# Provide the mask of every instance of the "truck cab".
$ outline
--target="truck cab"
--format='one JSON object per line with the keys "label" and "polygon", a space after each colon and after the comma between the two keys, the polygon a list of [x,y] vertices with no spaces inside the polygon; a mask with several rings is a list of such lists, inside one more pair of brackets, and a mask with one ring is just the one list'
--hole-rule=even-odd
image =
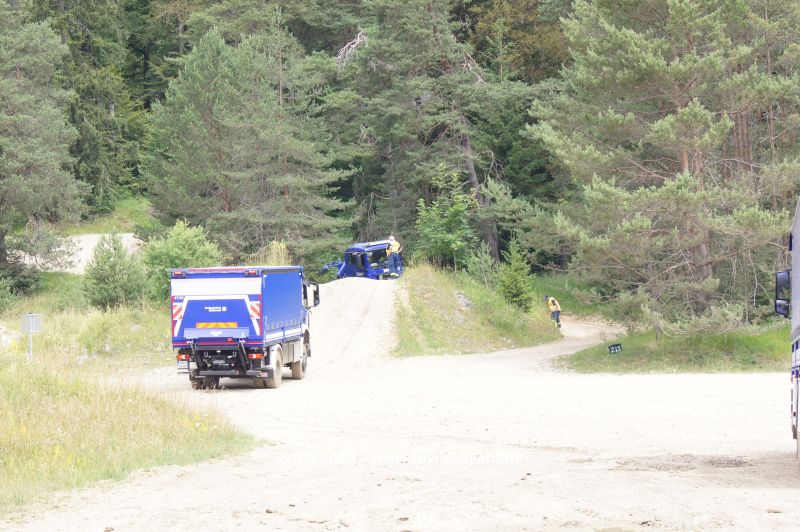
{"label": "truck cab", "polygon": [[[373,279],[384,279],[389,277],[388,255],[387,250],[389,246],[389,240],[381,240],[372,242],[356,243],[352,244],[345,250],[343,259],[339,264],[337,278],[352,277],[363,277]],[[402,255],[401,259],[398,274],[402,274]]]}

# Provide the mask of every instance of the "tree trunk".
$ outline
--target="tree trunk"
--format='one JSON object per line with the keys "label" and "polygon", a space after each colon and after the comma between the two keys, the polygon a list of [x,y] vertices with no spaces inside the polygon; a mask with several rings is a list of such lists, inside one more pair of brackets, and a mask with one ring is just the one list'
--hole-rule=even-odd
{"label": "tree trunk", "polygon": [[8,255],[6,243],[6,232],[0,229],[0,270],[8,266]]}
{"label": "tree trunk", "polygon": [[[469,179],[470,184],[476,192],[476,196],[481,206],[486,206],[488,199],[480,192],[480,184],[474,164],[471,143],[468,133],[464,132],[461,138],[460,147],[465,160],[465,166]],[[499,261],[499,239],[497,225],[493,219],[486,218],[480,222],[480,228],[483,232],[486,241],[489,246],[490,252],[494,260]],[[466,127],[466,118],[462,117],[463,122]]]}

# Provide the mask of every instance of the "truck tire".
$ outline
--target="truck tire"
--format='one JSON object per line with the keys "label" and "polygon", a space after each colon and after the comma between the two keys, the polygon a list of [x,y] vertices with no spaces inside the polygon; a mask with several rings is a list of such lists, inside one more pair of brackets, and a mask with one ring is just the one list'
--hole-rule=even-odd
{"label": "truck tire", "polygon": [[303,350],[302,354],[301,361],[296,361],[291,364],[292,379],[300,380],[304,379],[307,371],[307,363],[309,348],[309,342],[306,337],[303,344]]}
{"label": "truck tire", "polygon": [[265,388],[272,389],[280,387],[282,380],[283,361],[281,348],[277,347],[275,350],[275,370],[272,378],[265,379]]}
{"label": "truck tire", "polygon": [[201,378],[189,378],[192,389],[197,390],[203,389],[203,379]]}

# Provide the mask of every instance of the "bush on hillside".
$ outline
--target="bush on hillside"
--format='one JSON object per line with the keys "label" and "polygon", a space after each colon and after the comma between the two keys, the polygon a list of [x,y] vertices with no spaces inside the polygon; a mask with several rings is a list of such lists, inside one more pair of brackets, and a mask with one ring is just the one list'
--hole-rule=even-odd
{"label": "bush on hillside", "polygon": [[215,266],[221,264],[223,257],[219,247],[214,243],[208,240],[204,230],[199,227],[190,227],[185,221],[178,221],[163,238],[159,238],[149,241],[144,249],[144,260],[151,296],[157,300],[165,300],[169,295],[169,281],[170,269],[174,268]]}
{"label": "bush on hillside", "polygon": [[5,285],[10,293],[14,295],[23,295],[31,292],[36,288],[40,278],[39,273],[33,269],[23,264],[16,263],[12,263],[1,269],[0,270],[0,283]]}
{"label": "bush on hillside", "polygon": [[248,258],[248,262],[253,265],[274,266],[287,266],[293,264],[291,254],[285,242],[281,240],[273,240],[266,246],[262,247],[259,251]]}
{"label": "bush on hillside", "polygon": [[477,250],[473,250],[469,252],[466,258],[466,269],[469,275],[483,284],[488,287],[497,284],[498,266],[491,254],[490,248],[486,242],[481,241],[480,245]]}
{"label": "bush on hillside", "polygon": [[4,279],[0,277],[0,312],[4,311],[12,305],[16,298],[12,292],[8,282]]}
{"label": "bush on hillside", "polygon": [[510,303],[525,311],[529,310],[531,306],[533,296],[530,284],[530,272],[528,263],[526,259],[524,251],[520,243],[515,239],[511,241],[508,251],[503,253],[506,262],[500,266],[499,277],[499,285],[500,291],[506,300]]}
{"label": "bush on hillside", "polygon": [[458,174],[445,172],[444,167],[439,167],[439,173],[432,178],[432,186],[435,190],[434,200],[428,206],[423,198],[419,200],[417,207],[418,215],[416,222],[417,237],[416,248],[422,256],[439,265],[452,264],[456,269],[465,262],[466,255],[476,239],[472,226],[473,213],[477,207],[477,201],[474,193],[465,191]]}
{"label": "bush on hillside", "polygon": [[118,235],[114,234],[101,237],[95,249],[93,256],[86,269],[83,290],[91,305],[105,309],[118,307],[128,303],[140,301],[144,294],[146,284],[144,270],[137,258],[128,253]]}

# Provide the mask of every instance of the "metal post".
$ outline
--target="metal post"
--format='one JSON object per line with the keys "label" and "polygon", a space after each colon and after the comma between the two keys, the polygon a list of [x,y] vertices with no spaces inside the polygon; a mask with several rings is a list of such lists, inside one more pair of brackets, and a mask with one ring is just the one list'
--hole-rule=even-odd
{"label": "metal post", "polygon": [[28,362],[31,363],[33,362],[33,314],[29,312],[28,316],[29,322],[29,343]]}

